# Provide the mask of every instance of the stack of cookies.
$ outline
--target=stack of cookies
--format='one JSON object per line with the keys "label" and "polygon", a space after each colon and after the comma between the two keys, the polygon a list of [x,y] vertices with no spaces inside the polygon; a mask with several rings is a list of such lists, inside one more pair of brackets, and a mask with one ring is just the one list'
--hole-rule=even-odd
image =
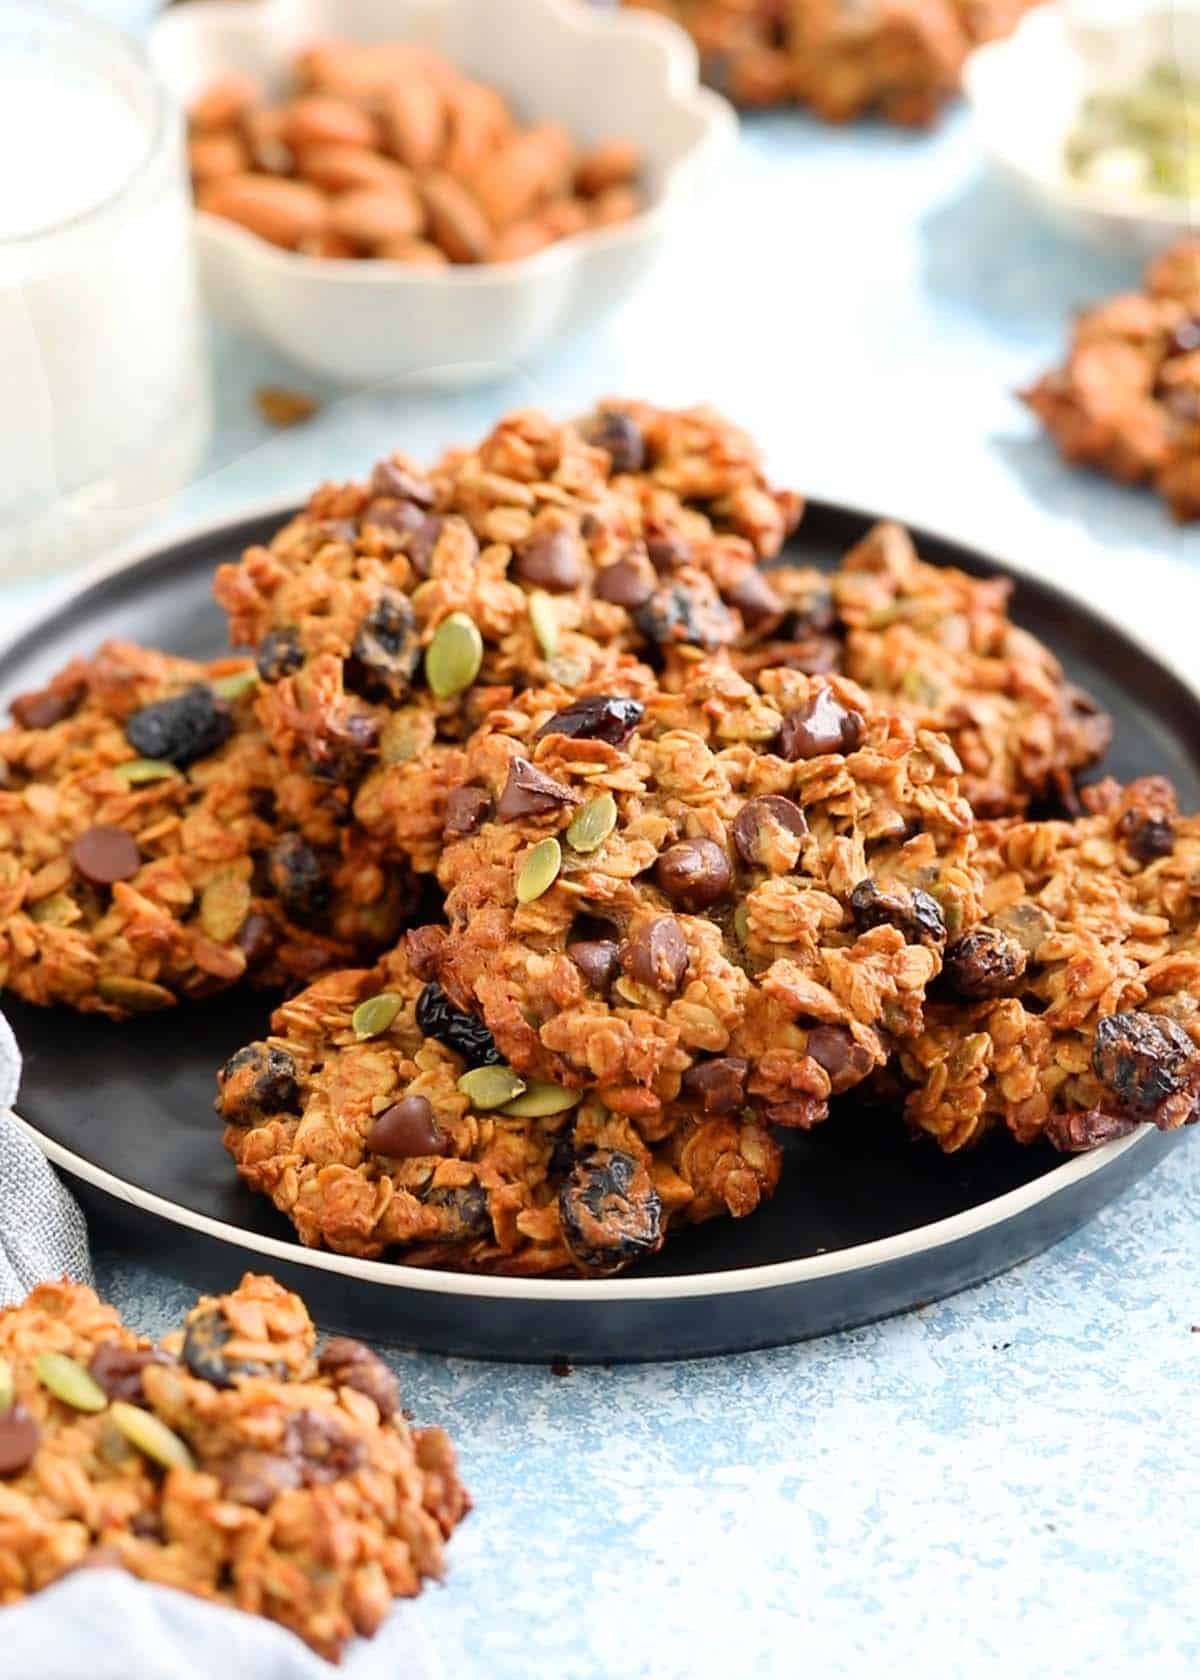
{"label": "stack of cookies", "polygon": [[260,1037],[232,1055],[217,1078],[225,1144],[242,1178],[288,1215],[303,1242],[355,1255],[512,1274],[605,1276],[657,1252],[677,1228],[716,1216],[749,1217],[779,1182],[783,1133],[830,1122],[868,1096],[947,1151],[1005,1129],[1016,1142],[1077,1152],[1147,1123],[1182,1126],[1200,1103],[1200,829],[1161,779],[1078,784],[1107,748],[1110,724],[1043,646],[1009,620],[1007,583],[923,563],[903,529],[878,526],[830,572],[774,563],[802,511],[799,498],[770,486],[752,441],[712,413],[612,399],[572,424],[521,411],[428,469],[397,453],[361,483],[323,486],[274,539],[218,571],[215,590],[245,657],[203,666],[116,644],[17,702],[0,742],[0,983],[26,999],[125,1016],[247,983],[286,994]]}

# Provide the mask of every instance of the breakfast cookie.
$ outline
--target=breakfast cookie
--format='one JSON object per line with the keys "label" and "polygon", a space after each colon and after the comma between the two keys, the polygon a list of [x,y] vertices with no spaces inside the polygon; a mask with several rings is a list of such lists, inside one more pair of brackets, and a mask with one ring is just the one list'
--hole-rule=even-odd
{"label": "breakfast cookie", "polygon": [[657,1251],[671,1227],[720,1215],[749,1213],[776,1187],[780,1149],[764,1126],[732,1104],[699,1104],[670,1123],[607,1111],[593,1092],[520,1077],[504,1065],[484,1021],[454,1007],[438,984],[422,978],[435,930],[417,931],[376,968],[328,975],[281,1007],[272,1020],[273,1035],[236,1053],[221,1072],[217,1107],[225,1121],[225,1142],[245,1183],[271,1197],[308,1245],[418,1265],[525,1275],[567,1272],[604,1276]]}
{"label": "breakfast cookie", "polygon": [[1065,365],[1043,376],[1022,395],[1053,438],[1066,462],[1095,468],[1124,483],[1153,485],[1180,522],[1200,518],[1200,241],[1185,240],[1162,255],[1146,271],[1142,291],[1120,295],[1082,312],[1076,319]]}
{"label": "breakfast cookie", "polygon": [[445,1432],[408,1426],[395,1374],[364,1345],[340,1336],[316,1347],[316,1332],[302,1301],[269,1278],[247,1274],[231,1294],[200,1299],[183,1326],[156,1345],[135,1335],[90,1288],[65,1281],[37,1286],[22,1305],[0,1310],[0,1603],[13,1603],[79,1567],[111,1567],[282,1623],[333,1662],[354,1636],[375,1634],[395,1597],[411,1597],[444,1572],[444,1542],[470,1509]]}
{"label": "breakfast cookie", "polygon": [[1002,1124],[1023,1144],[1043,1138],[1065,1152],[1088,1149],[1149,1122],[1169,1131],[1200,1116],[1200,819],[1179,817],[1171,785],[1153,776],[1121,787],[1109,781],[1087,791],[1088,814],[1073,822],[1007,822],[981,825],[978,864],[985,878],[985,920],[946,949],[939,999],[929,1001],[925,1033],[898,1046],[900,1067],[911,1088],[905,1111],[910,1122],[951,1151],[970,1145],[991,1127]]}
{"label": "breakfast cookie", "polygon": [[157,1009],[229,986],[245,976],[269,986],[295,984],[393,943],[417,899],[413,879],[401,865],[382,866],[372,842],[329,812],[321,785],[282,770],[253,716],[253,669],[231,659],[205,665],[111,641],[92,660],[76,660],[41,690],[16,697],[12,722],[0,735],[0,985],[35,1004],[64,1003],[117,1016]]}

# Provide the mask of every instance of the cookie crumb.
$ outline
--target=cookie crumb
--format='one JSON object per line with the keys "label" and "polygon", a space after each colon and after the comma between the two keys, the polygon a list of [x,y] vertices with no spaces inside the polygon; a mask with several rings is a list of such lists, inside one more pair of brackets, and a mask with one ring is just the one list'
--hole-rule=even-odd
{"label": "cookie crumb", "polygon": [[269,425],[285,428],[306,422],[318,412],[320,405],[316,398],[307,393],[283,387],[263,386],[256,389],[254,401],[261,416]]}

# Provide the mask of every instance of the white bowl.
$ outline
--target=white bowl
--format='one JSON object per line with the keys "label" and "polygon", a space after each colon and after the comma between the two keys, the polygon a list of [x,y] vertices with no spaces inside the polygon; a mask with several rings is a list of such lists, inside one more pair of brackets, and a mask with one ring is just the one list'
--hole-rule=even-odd
{"label": "white bowl", "polygon": [[965,71],[965,91],[982,144],[998,168],[1060,226],[1105,247],[1149,254],[1195,229],[1195,209],[1186,200],[1080,184],[1066,172],[1063,147],[1083,98],[1091,92],[1129,86],[1158,61],[1174,62],[1193,75],[1200,74],[1200,11],[1195,0],[1180,0],[1161,8],[1130,0],[1087,0],[1083,5],[1048,4],[1029,12],[1010,38],[985,45],[970,56]]}
{"label": "white bowl", "polygon": [[394,262],[313,259],[278,249],[238,226],[206,213],[195,216],[201,276],[210,305],[229,324],[256,332],[297,363],[321,375],[356,384],[401,379],[425,384],[462,385],[509,370],[556,339],[593,323],[625,297],[660,253],[676,217],[734,138],[737,122],[728,104],[699,84],[696,50],[684,32],[651,13],[599,11],[577,0],[199,0],[166,13],[150,34],[151,59],[171,90],[185,104],[222,71],[247,69],[269,88],[282,84],[291,54],[314,39],[409,40],[441,50],[470,74],[499,88],[524,117],[558,119],[584,145],[618,134],[632,138],[642,150],[646,209],[628,223],[579,234],[520,261],[423,273]]}

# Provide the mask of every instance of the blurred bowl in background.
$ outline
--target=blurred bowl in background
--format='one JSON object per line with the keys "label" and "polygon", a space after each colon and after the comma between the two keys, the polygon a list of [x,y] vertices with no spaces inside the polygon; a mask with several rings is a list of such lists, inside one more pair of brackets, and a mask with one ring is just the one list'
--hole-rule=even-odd
{"label": "blurred bowl in background", "polygon": [[1200,77],[1200,6],[1193,0],[1149,7],[1140,0],[1088,0],[1082,5],[1047,4],[1032,10],[1008,39],[983,46],[969,57],[963,83],[979,139],[994,164],[1046,217],[1067,232],[1104,247],[1146,255],[1195,230],[1195,209],[1187,197],[1136,188],[1122,181],[1081,180],[1068,169],[1067,144],[1088,96],[1136,88],[1158,65],[1169,65],[1191,79]]}
{"label": "blurred bowl in background", "polygon": [[406,40],[438,50],[469,74],[498,88],[522,116],[560,121],[583,146],[620,134],[637,143],[644,160],[644,210],[626,223],[584,232],[516,261],[422,271],[394,261],[317,259],[274,247],[239,226],[210,214],[196,213],[201,278],[211,306],[227,323],[259,334],[298,364],[321,375],[356,385],[398,379],[426,385],[465,385],[510,369],[556,340],[590,326],[626,297],[659,255],[677,219],[734,139],[737,120],[724,100],[699,85],[696,51],[683,31],[653,15],[597,10],[573,0],[199,0],[163,15],[150,34],[150,54],[162,78],[185,106],[216,77],[230,71],[250,72],[269,92],[280,87],[295,51],[323,37],[363,42]]}

